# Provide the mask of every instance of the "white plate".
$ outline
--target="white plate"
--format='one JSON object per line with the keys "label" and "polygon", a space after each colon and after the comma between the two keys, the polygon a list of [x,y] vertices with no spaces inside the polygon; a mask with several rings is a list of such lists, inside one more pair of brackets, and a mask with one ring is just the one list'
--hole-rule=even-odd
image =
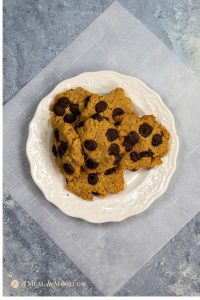
{"label": "white plate", "polygon": [[[71,216],[84,219],[90,222],[99,223],[113,221],[117,222],[140,213],[145,210],[159,197],[164,193],[175,170],[178,151],[179,146],[179,142],[175,127],[173,115],[162,101],[159,95],[138,79],[111,71],[102,71],[98,72],[88,72],[62,82],[55,87],[52,92],[42,99],[38,106],[35,114],[29,126],[29,132],[26,149],[27,154],[30,164],[32,178],[41,190],[48,201],[55,205],[64,213]],[[166,126],[171,135],[169,153],[163,158],[163,164],[150,170],[142,170],[135,172],[125,171],[125,190],[117,194],[109,195],[102,199],[96,198],[92,201],[86,201],[69,192],[65,188],[65,182],[63,177],[60,173],[52,158],[51,147],[51,134],[49,105],[55,95],[67,89],[82,87],[90,91],[102,94],[106,93],[117,87],[122,87],[125,91],[126,95],[132,99],[135,107],[139,115],[148,114],[154,114],[159,122]]]}

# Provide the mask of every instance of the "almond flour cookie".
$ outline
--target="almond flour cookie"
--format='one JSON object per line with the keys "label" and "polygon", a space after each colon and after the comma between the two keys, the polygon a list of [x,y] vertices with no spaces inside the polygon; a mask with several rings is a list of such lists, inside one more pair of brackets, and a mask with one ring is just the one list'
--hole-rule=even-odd
{"label": "almond flour cookie", "polygon": [[102,118],[97,119],[89,118],[84,122],[83,127],[77,128],[77,132],[81,141],[84,152],[85,159],[85,163],[83,167],[87,173],[102,172],[119,165],[124,153],[124,149],[121,144],[118,131],[113,124],[111,124],[106,120]]}
{"label": "almond flour cookie", "polygon": [[123,170],[119,168],[115,169],[114,167],[113,169],[106,173],[91,173],[89,174],[84,171],[82,171],[80,176],[76,179],[69,182],[68,182],[67,186],[67,190],[86,200],[92,200],[94,195],[101,197],[105,197],[108,193],[116,193],[122,191],[124,188],[124,183]]}
{"label": "almond flour cookie", "polygon": [[108,94],[104,96],[94,95],[91,96],[89,101],[88,101],[87,105],[83,110],[81,116],[83,121],[91,117],[98,118],[99,116],[104,118],[113,124],[117,122],[117,116],[122,115],[124,114],[132,111],[132,103],[130,99],[131,98],[126,97],[123,89],[121,88],[116,88]]}
{"label": "almond flour cookie", "polygon": [[81,111],[84,109],[92,94],[86,90],[80,87],[78,87],[78,88],[65,91],[65,92],[59,94],[55,97],[53,102],[50,106],[50,111],[54,112],[52,118],[54,118],[56,123],[57,122],[62,122],[66,123],[73,124],[73,125],[77,123],[80,116]]}
{"label": "almond flour cookie", "polygon": [[126,153],[123,158],[123,167],[134,171],[140,168],[151,168],[157,165],[163,163],[161,158],[168,152],[170,134],[162,125],[158,123],[153,115],[148,115],[138,118],[134,113],[130,113],[125,115],[122,119],[121,123],[118,128],[121,141]]}
{"label": "almond flour cookie", "polygon": [[72,125],[67,123],[61,123],[59,122],[55,125],[54,119],[52,123],[53,133],[53,139],[52,152],[55,159],[56,163],[67,180],[69,181],[80,176],[81,170],[82,165],[83,167],[84,161],[84,157],[82,153],[82,149],[81,142],[78,135]]}

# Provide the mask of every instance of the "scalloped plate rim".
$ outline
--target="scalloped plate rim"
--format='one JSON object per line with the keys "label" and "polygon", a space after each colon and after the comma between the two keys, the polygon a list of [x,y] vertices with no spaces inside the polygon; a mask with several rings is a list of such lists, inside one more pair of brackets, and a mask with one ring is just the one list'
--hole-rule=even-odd
{"label": "scalloped plate rim", "polygon": [[[176,130],[174,118],[172,113],[166,105],[162,100],[159,94],[148,86],[148,85],[138,78],[113,71],[105,70],[100,71],[92,72],[85,72],[70,78],[62,81],[55,86],[38,104],[34,115],[32,119],[29,124],[29,131],[26,146],[26,154],[29,161],[31,175],[35,183],[39,188],[42,192],[45,198],[63,212],[63,213],[76,218],[80,218],[92,223],[118,222],[122,221],[127,218],[137,215],[148,209],[167,189],[170,181],[176,169],[176,163],[178,154],[179,146],[179,141],[178,136]],[[168,175],[165,180],[164,188],[157,193],[149,199],[148,203],[140,209],[136,211],[130,211],[127,215],[122,215],[118,214],[118,216],[114,215],[112,219],[112,215],[109,215],[108,220],[105,216],[98,220],[91,218],[93,217],[87,215],[83,216],[82,214],[77,212],[73,213],[69,211],[67,212],[61,207],[57,205],[56,201],[52,201],[48,196],[47,190],[44,189],[40,181],[34,174],[34,168],[30,151],[29,146],[30,148],[30,142],[32,137],[31,133],[31,129],[35,121],[35,119],[43,102],[53,94],[57,91],[58,94],[62,90],[58,91],[62,85],[71,81],[90,75],[88,76],[95,75],[112,75],[120,77],[125,77],[132,81],[133,79],[146,89],[151,93],[155,95],[160,104],[165,110],[168,114],[171,119],[172,125],[174,132],[174,137],[176,140],[176,146],[174,152],[174,159],[173,164],[170,169],[170,173]],[[90,204],[94,203],[94,201],[91,201]],[[102,203],[107,199],[103,199]],[[89,202],[85,200],[86,204]],[[80,201],[85,201],[81,199]]]}

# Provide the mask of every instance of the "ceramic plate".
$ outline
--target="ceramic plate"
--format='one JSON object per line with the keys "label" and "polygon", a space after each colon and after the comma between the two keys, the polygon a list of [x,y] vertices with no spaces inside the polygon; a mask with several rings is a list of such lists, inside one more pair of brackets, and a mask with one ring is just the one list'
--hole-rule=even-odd
{"label": "ceramic plate", "polygon": [[[42,191],[46,199],[57,207],[64,213],[71,216],[84,219],[90,222],[96,223],[100,223],[113,221],[117,222],[140,213],[147,209],[150,205],[164,193],[176,168],[176,163],[179,145],[179,142],[175,127],[173,115],[163,102],[158,94],[138,79],[111,71],[102,71],[98,72],[88,72],[62,82],[55,87],[52,92],[42,99],[29,126],[29,132],[26,150],[30,165],[32,178]],[[163,164],[150,170],[140,170],[136,172],[124,171],[125,179],[125,190],[117,194],[109,195],[102,199],[94,197],[94,201],[86,201],[71,193],[65,189],[65,181],[54,162],[51,151],[51,141],[52,133],[50,125],[50,117],[49,106],[55,95],[67,89],[82,87],[94,93],[105,94],[117,87],[122,87],[125,91],[126,95],[132,99],[135,108],[140,116],[144,114],[154,114],[159,122],[161,122],[169,131],[171,135],[169,152],[163,159]]]}

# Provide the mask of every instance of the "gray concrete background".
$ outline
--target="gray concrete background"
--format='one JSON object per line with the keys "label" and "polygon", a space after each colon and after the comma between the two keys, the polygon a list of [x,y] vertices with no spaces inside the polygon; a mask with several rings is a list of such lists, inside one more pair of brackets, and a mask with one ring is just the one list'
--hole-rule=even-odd
{"label": "gray concrete background", "polygon": [[[70,44],[87,26],[111,4],[112,0],[82,1],[23,0],[4,0],[4,101],[6,102],[45,67],[60,51]],[[64,274],[72,280],[79,278],[84,279],[88,286],[84,289],[59,289],[54,291],[52,295],[101,295],[96,288],[43,232],[39,226],[18,206],[9,194],[5,191],[4,204],[4,234],[5,238],[4,247],[4,295],[17,295],[17,291],[10,288],[8,279],[14,276],[23,278],[27,276],[27,269],[32,270],[29,276],[33,273],[36,279],[57,277]],[[117,293],[119,295],[200,295],[200,259],[199,255],[200,247],[200,213]],[[121,4],[139,19],[158,37],[189,67],[193,70],[196,76],[200,77],[200,1],[173,1],[167,0],[153,1],[126,1],[120,0]],[[24,288],[24,295],[48,295],[48,291],[44,289],[31,288]],[[54,274],[56,263],[58,272]],[[45,258],[48,254],[49,264]],[[12,213],[15,206],[16,213]]]}

